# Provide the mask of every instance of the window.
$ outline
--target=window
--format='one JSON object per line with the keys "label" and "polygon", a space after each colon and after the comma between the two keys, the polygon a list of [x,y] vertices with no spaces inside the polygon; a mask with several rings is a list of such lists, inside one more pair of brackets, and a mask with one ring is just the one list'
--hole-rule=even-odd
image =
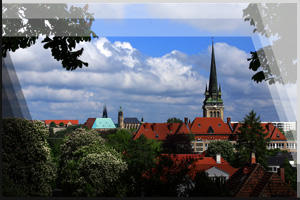
{"label": "window", "polygon": [[159,137],[157,133],[155,137],[158,138]]}
{"label": "window", "polygon": [[278,137],[276,138],[279,138],[279,134],[275,135]]}
{"label": "window", "polygon": [[214,133],[214,131],[212,127],[210,126],[207,131],[207,133]]}
{"label": "window", "polygon": [[220,112],[217,112],[217,117],[220,117]]}
{"label": "window", "polygon": [[196,146],[203,146],[203,143],[196,143]]}
{"label": "window", "polygon": [[201,124],[199,122],[198,127],[201,127]]}
{"label": "window", "polygon": [[221,127],[221,124],[218,124],[219,127]]}

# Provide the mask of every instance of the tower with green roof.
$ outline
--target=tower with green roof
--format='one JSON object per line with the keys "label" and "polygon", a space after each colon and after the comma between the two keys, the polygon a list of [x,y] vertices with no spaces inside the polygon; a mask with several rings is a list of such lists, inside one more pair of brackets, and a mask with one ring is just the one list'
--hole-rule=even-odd
{"label": "tower with green roof", "polygon": [[210,72],[209,85],[208,89],[206,84],[205,95],[205,99],[203,103],[202,110],[203,108],[203,117],[220,117],[223,121],[224,117],[224,109],[223,102],[221,96],[222,95],[221,91],[221,87],[220,85],[218,86],[217,78],[217,74],[215,61],[214,48],[214,44],[212,40],[212,50],[211,63]]}

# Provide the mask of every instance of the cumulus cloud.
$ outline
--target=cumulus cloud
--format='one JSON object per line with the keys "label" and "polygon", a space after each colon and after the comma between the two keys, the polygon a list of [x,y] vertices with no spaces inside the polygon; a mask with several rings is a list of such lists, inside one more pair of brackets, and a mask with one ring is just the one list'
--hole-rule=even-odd
{"label": "cumulus cloud", "polygon": [[[28,106],[33,118],[41,119],[52,118],[72,118],[79,119],[82,124],[89,117],[101,117],[103,105],[107,104],[110,117],[117,123],[117,110],[121,104],[126,116],[139,117],[143,114],[146,121],[152,121],[161,122],[172,116],[193,118],[202,116],[202,104],[204,96],[205,85],[208,81],[208,75],[210,66],[211,46],[207,47],[207,51],[194,55],[188,55],[183,52],[175,50],[160,57],[143,57],[142,53],[128,42],[117,41],[113,43],[103,37],[88,43],[83,43],[78,48],[84,47],[84,53],[82,59],[90,64],[87,68],[78,69],[74,71],[67,71],[61,67],[60,63],[54,61],[50,54],[41,49],[41,45],[37,45],[27,49],[27,54],[23,54],[23,49],[11,54],[25,97],[28,101]],[[274,104],[268,88],[266,84],[256,84],[251,79],[252,74],[248,68],[247,53],[225,43],[215,43],[215,52],[217,64],[218,81],[221,85],[225,107],[225,117],[230,116],[235,120],[241,120],[244,115],[254,108],[266,119],[270,115],[276,116]],[[27,67],[22,66],[23,55],[32,55],[25,58]],[[34,63],[32,69],[28,63]],[[37,59],[42,55],[44,59]]]}

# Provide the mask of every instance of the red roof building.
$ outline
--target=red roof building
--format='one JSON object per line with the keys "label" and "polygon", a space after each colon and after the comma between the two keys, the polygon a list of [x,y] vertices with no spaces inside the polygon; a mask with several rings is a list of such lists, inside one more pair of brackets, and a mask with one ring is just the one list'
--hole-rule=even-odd
{"label": "red roof building", "polygon": [[88,129],[92,129],[93,126],[96,119],[97,118],[88,118],[86,122],[81,126],[83,127],[87,127]]}
{"label": "red roof building", "polygon": [[45,120],[45,125],[48,126],[49,126],[51,122],[55,122],[56,125],[59,125],[61,122],[68,126],[69,125],[78,125],[78,120]]}
{"label": "red roof building", "polygon": [[279,170],[278,174],[266,171],[263,166],[258,163],[253,163],[251,164],[247,163],[235,172],[230,178],[227,182],[227,184],[232,196],[237,197],[296,197],[296,193],[284,180],[284,169]]}
{"label": "red roof building", "polygon": [[134,136],[133,140],[138,138],[143,134],[149,139],[161,140],[165,140],[166,136],[169,134],[187,134],[190,132],[187,127],[184,123],[146,123],[142,124]]}

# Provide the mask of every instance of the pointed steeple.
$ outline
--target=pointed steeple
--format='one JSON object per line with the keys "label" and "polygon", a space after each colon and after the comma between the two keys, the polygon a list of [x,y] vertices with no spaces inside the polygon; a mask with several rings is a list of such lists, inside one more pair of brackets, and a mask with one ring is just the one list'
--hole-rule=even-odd
{"label": "pointed steeple", "polygon": [[217,93],[218,91],[217,75],[216,68],[215,60],[214,49],[214,44],[212,40],[212,48],[211,65],[210,72],[209,87],[209,91],[210,95],[213,93]]}
{"label": "pointed steeple", "polygon": [[221,93],[221,87],[219,83],[219,93]]}
{"label": "pointed steeple", "polygon": [[103,114],[102,118],[108,118],[107,110],[106,105],[105,103],[103,110]]}

